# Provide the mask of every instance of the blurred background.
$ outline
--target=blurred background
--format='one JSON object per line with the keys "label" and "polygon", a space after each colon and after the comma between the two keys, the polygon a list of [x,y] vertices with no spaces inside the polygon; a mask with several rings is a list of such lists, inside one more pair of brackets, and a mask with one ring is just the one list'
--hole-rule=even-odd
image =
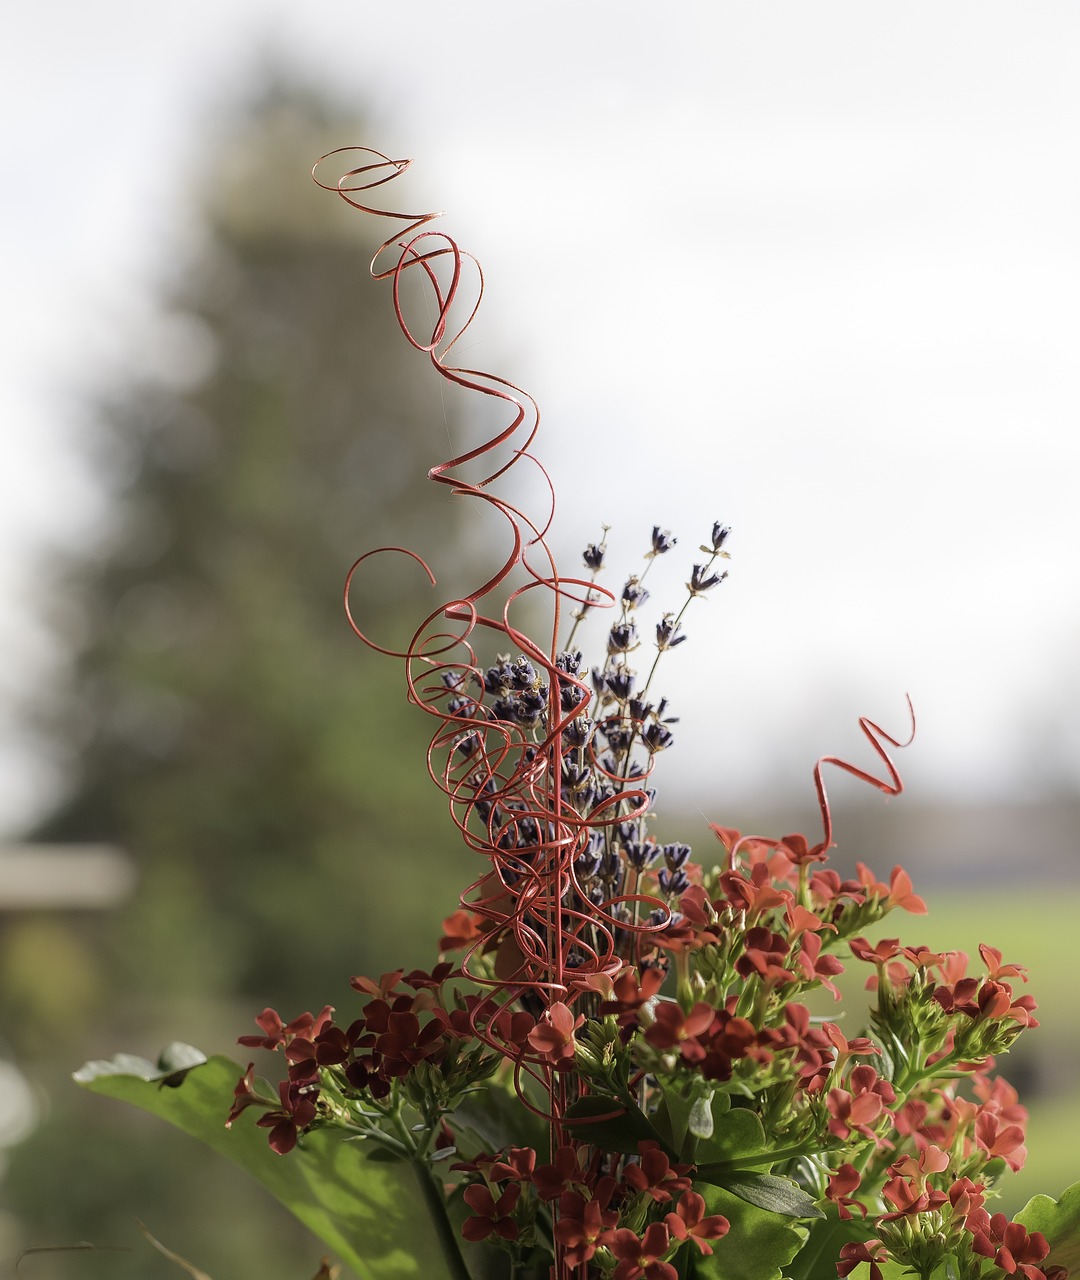
{"label": "blurred background", "polygon": [[[910,691],[920,735],[901,761],[908,793],[892,803],[840,777],[833,786],[839,868],[908,866],[932,914],[900,925],[906,939],[972,951],[985,939],[1029,966],[1044,1025],[1006,1067],[1032,1110],[1029,1167],[1011,1183],[1005,1208],[1074,1180],[1079,1045],[1067,941],[1080,900],[1080,599],[1075,561],[1078,243],[1079,11],[1068,3],[752,4],[548,4],[536,16],[487,0],[460,7],[190,0],[182,6],[48,1],[9,15],[0,71],[6,259],[0,357],[0,1138],[0,1253],[85,1240],[134,1252],[36,1257],[34,1275],[175,1275],[137,1236],[135,1218],[214,1276],[306,1277],[320,1250],[210,1154],[70,1085],[71,1069],[121,1048],[152,1056],[171,1038],[228,1053],[264,1004],[294,1014],[349,999],[348,976],[432,961],[439,922],[475,873],[423,768],[427,721],[405,705],[399,670],[352,639],[339,609],[346,568],[371,546],[401,542],[430,557],[450,591],[474,585],[499,549],[486,512],[435,490],[425,472],[476,432],[476,410],[443,390],[394,327],[387,292],[365,278],[379,228],[310,184],[310,162],[329,148],[361,142],[417,162],[393,193],[399,207],[449,210],[442,227],[483,260],[489,289],[464,357],[527,387],[544,409],[539,446],[560,502],[552,542],[568,569],[607,523],[613,584],[638,565],[654,523],[680,538],[649,579],[657,609],[676,608],[697,547],[716,518],[734,526],[732,578],[692,612],[665,674],[678,744],[659,764],[660,833],[710,853],[708,820],[773,834],[817,827],[810,766],[823,753],[873,763],[855,723],[865,713],[903,737]],[[365,581],[365,614],[379,635],[400,636],[431,606],[411,576],[382,567]]]}

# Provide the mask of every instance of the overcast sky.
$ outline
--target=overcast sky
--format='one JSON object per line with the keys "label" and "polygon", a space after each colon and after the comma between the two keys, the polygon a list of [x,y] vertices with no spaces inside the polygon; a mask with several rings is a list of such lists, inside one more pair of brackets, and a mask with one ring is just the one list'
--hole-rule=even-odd
{"label": "overcast sky", "polygon": [[[184,239],[183,195],[216,110],[270,47],[357,98],[379,136],[358,140],[416,160],[412,188],[449,212],[444,227],[482,258],[490,287],[470,358],[530,388],[544,408],[542,444],[559,493],[559,544],[577,550],[606,521],[629,559],[656,522],[673,530],[689,557],[716,517],[734,525],[732,579],[687,622],[691,641],[672,656],[666,689],[683,718],[680,746],[663,765],[712,819],[736,822],[740,798],[770,782],[802,786],[816,753],[859,751],[855,721],[864,712],[902,731],[909,690],[920,717],[920,738],[903,763],[918,795],[1031,793],[1041,768],[1049,779],[1080,778],[1080,601],[1076,565],[1077,419],[1080,9],[1069,3],[708,3],[668,7],[624,3],[286,4],[271,0],[188,0],[183,4],[43,2],[8,14],[0,71],[6,263],[0,362],[0,647],[0,699],[49,674],[49,644],[33,615],[37,557],[45,546],[85,537],[102,516],[101,499],[80,457],[79,391],[147,353],[155,283]],[[0,735],[0,827],[15,827],[48,799],[49,773],[9,728]]]}

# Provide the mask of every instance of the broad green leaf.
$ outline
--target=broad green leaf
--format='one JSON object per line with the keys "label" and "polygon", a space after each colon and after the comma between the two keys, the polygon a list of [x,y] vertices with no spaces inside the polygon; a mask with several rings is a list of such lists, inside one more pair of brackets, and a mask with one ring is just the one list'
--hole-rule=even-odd
{"label": "broad green leaf", "polygon": [[[331,1131],[314,1131],[293,1152],[281,1157],[268,1148],[266,1131],[256,1127],[249,1108],[228,1131],[223,1126],[242,1067],[219,1055],[189,1070],[178,1087],[166,1088],[159,1070],[149,1077],[143,1069],[151,1064],[121,1057],[109,1063],[88,1063],[75,1078],[93,1092],[138,1106],[208,1144],[254,1176],[307,1227],[337,1253],[364,1280],[412,1280],[416,1278],[465,1276],[460,1267],[455,1271],[425,1204],[425,1190],[411,1162],[374,1163],[366,1143],[346,1141]],[[137,1068],[125,1072],[125,1063]]]}
{"label": "broad green leaf", "polygon": [[696,1246],[688,1246],[687,1280],[778,1280],[782,1272],[786,1275],[789,1264],[799,1249],[805,1234],[792,1226],[791,1221],[750,1204],[720,1187],[694,1185],[705,1200],[707,1214],[722,1214],[730,1222],[730,1231],[722,1239],[712,1242],[713,1255],[699,1256]]}
{"label": "broad green leaf", "polygon": [[694,1179],[721,1187],[749,1203],[769,1212],[794,1218],[824,1218],[824,1214],[809,1195],[789,1180],[750,1170],[740,1170],[707,1176],[700,1169]]}
{"label": "broad green leaf", "polygon": [[714,1131],[712,1137],[699,1143],[696,1157],[699,1167],[717,1165],[725,1170],[768,1164],[768,1142],[759,1117],[749,1109],[736,1107],[719,1114],[714,1100]]}
{"label": "broad green leaf", "polygon": [[467,1094],[455,1109],[451,1118],[455,1127],[471,1131],[480,1140],[480,1146],[468,1152],[469,1158],[482,1151],[493,1152],[510,1146],[531,1147],[542,1153],[547,1148],[547,1128],[544,1122],[523,1106],[515,1094],[497,1081],[488,1081],[476,1090]]}
{"label": "broad green leaf", "polygon": [[699,1137],[711,1136],[719,1119],[731,1108],[728,1094],[710,1090],[706,1095],[692,1083],[662,1078],[658,1082],[661,1093],[661,1102],[655,1114],[650,1118],[670,1148],[684,1161],[696,1162],[699,1158]]}
{"label": "broad green leaf", "polygon": [[1066,1189],[1057,1201],[1046,1195],[1036,1195],[1015,1218],[1030,1232],[1041,1231],[1052,1248],[1048,1258],[1039,1266],[1061,1265],[1074,1274],[1080,1273],[1080,1181]]}
{"label": "broad green leaf", "polygon": [[207,1057],[200,1050],[180,1042],[172,1042],[162,1051],[156,1064],[139,1056],[121,1053],[115,1055],[113,1059],[90,1061],[74,1074],[74,1079],[81,1084],[88,1084],[98,1076],[119,1075],[136,1076],[146,1082],[159,1082],[170,1087],[177,1087],[191,1069],[206,1063]]}
{"label": "broad green leaf", "polygon": [[677,1157],[660,1132],[636,1105],[615,1098],[593,1094],[580,1099],[566,1110],[566,1119],[579,1122],[569,1126],[575,1137],[609,1151],[637,1155],[639,1142],[651,1140],[659,1143],[671,1159]]}
{"label": "broad green leaf", "polygon": [[[881,1273],[882,1280],[918,1280],[919,1273],[907,1264],[889,1257],[887,1261],[876,1265]],[[954,1280],[958,1273],[955,1257],[948,1255],[930,1274],[927,1280]],[[871,1280],[869,1264],[861,1262],[850,1274],[853,1280]],[[836,1276],[835,1265],[831,1275]]]}
{"label": "broad green leaf", "polygon": [[811,1225],[805,1242],[795,1258],[785,1271],[788,1280],[836,1280],[836,1265],[844,1244],[875,1238],[876,1223],[874,1218],[864,1219],[856,1215],[849,1220],[843,1220],[834,1215],[816,1221]]}
{"label": "broad green leaf", "polygon": [[684,1092],[681,1083],[666,1077],[659,1077],[658,1082],[662,1100],[651,1119],[664,1141],[675,1151],[683,1155],[686,1141],[690,1113],[694,1105],[694,1097]]}

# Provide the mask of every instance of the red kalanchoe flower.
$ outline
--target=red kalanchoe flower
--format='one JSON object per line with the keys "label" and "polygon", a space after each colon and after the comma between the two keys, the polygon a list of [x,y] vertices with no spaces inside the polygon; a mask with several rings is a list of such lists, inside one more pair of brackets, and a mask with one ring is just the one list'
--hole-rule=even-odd
{"label": "red kalanchoe flower", "polygon": [[770,984],[789,983],[795,981],[795,976],[786,966],[789,948],[787,941],[782,935],[762,926],[757,926],[748,930],[744,936],[744,951],[735,964],[736,971],[746,979],[756,974]]}
{"label": "red kalanchoe flower", "polygon": [[933,990],[933,998],[946,1013],[962,1013],[972,1018],[978,1017],[979,1008],[975,998],[981,981],[973,977],[963,977],[950,985],[940,984]]}
{"label": "red kalanchoe flower", "polygon": [[311,1086],[284,1080],[278,1086],[281,1107],[261,1115],[256,1122],[259,1127],[270,1128],[269,1145],[278,1154],[286,1154],[295,1147],[300,1132],[315,1120],[318,1091]]}
{"label": "red kalanchoe flower", "polygon": [[377,1036],[387,1032],[390,1028],[390,1021],[392,1014],[415,1013],[420,996],[411,996],[403,993],[394,997],[392,1002],[379,998],[370,1001],[363,1009],[363,1018],[367,1031]]}
{"label": "red kalanchoe flower", "polygon": [[639,1163],[627,1163],[623,1170],[623,1184],[634,1192],[646,1194],[657,1203],[668,1203],[676,1191],[690,1191],[692,1184],[687,1175],[694,1166],[687,1164],[671,1165],[668,1157],[654,1140],[638,1142]]}
{"label": "red kalanchoe flower", "polygon": [[402,981],[415,990],[440,988],[450,978],[460,974],[453,964],[446,962],[440,962],[429,972],[425,970],[417,969],[411,971],[403,977]]}
{"label": "red kalanchoe flower", "polygon": [[1042,1233],[1036,1232],[1029,1234],[1021,1224],[1009,1221],[1003,1213],[995,1213],[982,1229],[974,1233],[972,1247],[974,1252],[991,1259],[1004,1271],[1009,1274],[1019,1273],[1029,1280],[1044,1280],[1045,1274],[1038,1265],[1049,1254],[1049,1245]]}
{"label": "red kalanchoe flower", "polygon": [[419,1062],[439,1052],[445,1047],[442,1023],[434,1018],[422,1028],[419,1018],[413,1012],[396,1012],[389,1014],[386,1031],[379,1035],[375,1042],[376,1053],[382,1057],[381,1071],[388,1076],[404,1076]]}
{"label": "red kalanchoe flower", "polygon": [[334,1011],[332,1006],[326,1005],[317,1018],[309,1012],[303,1013],[288,1024],[284,1024],[277,1012],[268,1006],[254,1021],[266,1032],[264,1036],[240,1036],[237,1042],[247,1047],[260,1047],[271,1051],[288,1044],[298,1036],[314,1038],[330,1020]]}
{"label": "red kalanchoe flower", "polygon": [[236,1119],[248,1106],[255,1105],[268,1106],[267,1101],[259,1096],[254,1090],[254,1063],[249,1063],[245,1073],[238,1082],[234,1090],[234,1101],[225,1123],[225,1128],[229,1128]]}
{"label": "red kalanchoe flower", "polygon": [[439,944],[440,954],[472,946],[484,936],[486,924],[489,930],[492,924],[474,912],[459,908],[442,921],[443,935]]}
{"label": "red kalanchoe flower", "polygon": [[813,862],[822,862],[827,861],[824,844],[819,844],[811,847],[803,834],[793,833],[782,837],[780,844],[786,854],[795,865],[800,867]]}
{"label": "red kalanchoe flower", "polygon": [[[914,1181],[896,1176],[889,1179],[882,1191],[882,1196],[894,1206],[894,1210],[880,1215],[878,1220],[882,1222],[895,1220],[927,1211],[930,1207],[928,1195]],[[942,1203],[948,1197],[942,1196]]]}
{"label": "red kalanchoe flower", "polygon": [[873,948],[863,936],[851,940],[849,944],[852,954],[859,959],[875,965],[878,971],[869,977],[864,985],[866,990],[876,990],[882,980],[886,980],[896,990],[902,989],[910,980],[910,974],[904,965],[898,961],[891,963],[897,955],[903,954],[899,939],[882,939]]}
{"label": "red kalanchoe flower", "polygon": [[536,1151],[531,1148],[520,1148],[510,1147],[504,1155],[493,1162],[487,1176],[491,1182],[500,1182],[508,1180],[515,1180],[523,1183],[531,1182],[536,1163]]}
{"label": "red kalanchoe flower", "polygon": [[1018,1124],[1006,1124],[993,1109],[985,1107],[980,1108],[975,1120],[974,1130],[976,1143],[991,1158],[1002,1157],[1010,1169],[1017,1171],[1023,1167],[1027,1155],[1024,1129]]}
{"label": "red kalanchoe flower", "polygon": [[[758,1038],[760,1042],[767,1041],[770,1050],[777,1052],[791,1049],[799,1066],[798,1084],[800,1088],[813,1095],[820,1093],[834,1072],[836,1064],[829,1050],[833,1047],[825,1028],[832,1024],[812,1025],[809,1009],[794,1001],[784,1008],[784,1022],[781,1027],[764,1029]],[[762,1062],[767,1059],[755,1054]]]}
{"label": "red kalanchoe flower", "polygon": [[927,906],[924,900],[913,892],[912,882],[906,871],[900,866],[895,866],[891,872],[889,893],[885,905],[891,908],[899,907],[913,914],[927,914]]}
{"label": "red kalanchoe flower", "polygon": [[821,1028],[836,1050],[836,1058],[835,1065],[840,1068],[850,1056],[859,1056],[880,1055],[880,1049],[868,1037],[858,1036],[850,1040],[846,1038],[837,1024],[830,1022],[824,1022]]}
{"label": "red kalanchoe flower", "polygon": [[888,1260],[885,1248],[877,1239],[860,1242],[852,1242],[844,1245],[840,1252],[840,1260],[836,1264],[837,1273],[840,1280],[844,1280],[855,1268],[863,1263],[869,1264],[869,1280],[884,1280],[880,1265]]}
{"label": "red kalanchoe flower", "polygon": [[720,874],[720,884],[732,907],[745,914],[746,921],[752,923],[768,912],[788,906],[794,898],[790,890],[778,888],[769,881],[767,866],[759,864],[751,870],[749,878],[741,872],[732,870]]}
{"label": "red kalanchoe flower", "polygon": [[977,1003],[979,1015],[986,1019],[1001,1019],[1009,1014],[1013,1001],[1011,987],[1006,983],[1000,983],[988,978],[982,985],[979,991]]}
{"label": "red kalanchoe flower", "polygon": [[900,952],[900,940],[896,938],[881,939],[876,945],[872,946],[866,938],[860,936],[851,940],[849,944],[852,953],[859,959],[882,967]]}
{"label": "red kalanchoe flower", "polygon": [[578,1192],[564,1192],[559,1201],[559,1216],[553,1230],[554,1238],[564,1245],[564,1256],[568,1265],[576,1267],[588,1262],[618,1222],[618,1213],[607,1208],[615,1188],[615,1179],[607,1177],[600,1180],[591,1199],[587,1199]]}
{"label": "red kalanchoe flower", "polygon": [[[336,1065],[347,1061],[353,1044],[346,1031],[330,1022],[313,1038],[298,1036],[284,1049],[285,1058],[289,1063],[289,1078],[295,1081],[315,1078],[320,1067]],[[354,1028],[362,1029],[362,1023],[353,1024]]]}
{"label": "red kalanchoe flower", "polygon": [[1023,996],[1013,1000],[1008,1016],[1024,1027],[1035,1028],[1039,1026],[1039,1022],[1032,1015],[1034,1009],[1038,1007],[1036,1002],[1032,996]]}
{"label": "red kalanchoe flower", "polygon": [[836,1204],[839,1217],[844,1221],[852,1218],[851,1207],[856,1208],[864,1218],[867,1212],[866,1206],[854,1198],[853,1194],[858,1188],[861,1182],[861,1176],[851,1163],[844,1163],[831,1175],[826,1192],[826,1198]]}
{"label": "red kalanchoe flower", "polygon": [[777,884],[785,884],[794,891],[799,884],[799,870],[791,856],[792,851],[784,844],[754,837],[744,838],[738,853],[750,867],[756,881],[760,870],[765,879],[770,879]]}
{"label": "red kalanchoe flower", "polygon": [[965,1229],[972,1233],[990,1221],[983,1208],[985,1185],[981,1183],[975,1183],[966,1176],[955,1181],[949,1189],[948,1197],[953,1209],[954,1218],[962,1221]]}
{"label": "red kalanchoe flower", "polygon": [[901,954],[907,957],[916,968],[929,969],[939,969],[946,963],[946,953],[935,952],[925,945],[918,945],[901,947]]}
{"label": "red kalanchoe flower", "polygon": [[536,1167],[532,1175],[532,1181],[540,1199],[547,1201],[554,1200],[566,1191],[589,1185],[590,1179],[579,1163],[579,1151],[570,1145],[563,1145],[555,1152],[552,1163]]}
{"label": "red kalanchoe flower", "polygon": [[930,1174],[943,1172],[949,1165],[949,1154],[933,1145],[925,1148],[917,1158],[906,1156],[896,1161],[888,1170],[890,1177],[882,1191],[882,1196],[895,1206],[895,1211],[880,1215],[879,1220],[884,1222],[935,1210],[948,1201],[948,1195],[929,1186],[927,1179]]}
{"label": "red kalanchoe flower", "polygon": [[575,1019],[573,1012],[565,1003],[553,1002],[544,1012],[540,1020],[528,1034],[528,1042],[549,1064],[562,1068],[569,1067],[576,1048],[574,1033],[584,1022],[584,1015],[580,1015]]}
{"label": "red kalanchoe flower", "polygon": [[928,1140],[922,1134],[929,1112],[929,1106],[927,1102],[917,1099],[909,1099],[893,1113],[893,1125],[899,1135],[912,1137],[917,1146],[925,1146]]}
{"label": "red kalanchoe flower", "polygon": [[698,1067],[704,1078],[722,1081],[731,1079],[733,1061],[753,1054],[761,1060],[768,1060],[768,1049],[756,1047],[760,1039],[755,1028],[747,1019],[734,1016],[727,1010],[716,1010],[705,1039],[705,1054]]}
{"label": "red kalanchoe flower", "polygon": [[836,933],[837,929],[836,925],[825,921],[812,911],[794,902],[789,894],[785,909],[785,919],[788,926],[788,937],[791,944],[805,932],[817,932],[821,930],[825,930]]}
{"label": "red kalanchoe flower", "polygon": [[[529,1041],[530,1035],[537,1025],[532,1015],[522,1010],[514,1011],[504,1006],[492,1019],[489,1028],[492,1034],[498,1037],[510,1049],[524,1050]],[[450,1017],[456,1017],[456,1010]]]}
{"label": "red kalanchoe flower", "polygon": [[979,943],[979,950],[987,969],[990,978],[996,980],[1011,977],[1020,977],[1022,981],[1027,982],[1027,967],[1011,964],[1002,964],[1002,952],[984,943]]}
{"label": "red kalanchoe flower", "polygon": [[831,907],[834,920],[842,910],[840,899],[845,898],[854,903],[861,904],[866,900],[858,881],[842,880],[838,873],[829,868],[818,868],[810,876],[808,886],[810,900],[819,912],[824,914],[824,908]]}
{"label": "red kalanchoe flower", "polygon": [[620,1261],[612,1275],[612,1280],[671,1280],[678,1280],[678,1273],[675,1267],[663,1261],[663,1256],[670,1249],[671,1241],[668,1228],[663,1222],[650,1224],[641,1238],[632,1230],[624,1228],[612,1232],[606,1243],[611,1252]]}
{"label": "red kalanchoe flower", "polygon": [[666,1214],[664,1220],[673,1238],[680,1240],[692,1239],[702,1255],[711,1255],[713,1250],[708,1242],[722,1238],[730,1229],[730,1222],[722,1215],[705,1216],[705,1202],[702,1196],[692,1191],[687,1191],[681,1196],[675,1212]]}
{"label": "red kalanchoe flower", "polygon": [[382,975],[378,983],[364,976],[356,976],[350,979],[350,985],[358,991],[388,1000],[393,993],[405,970],[400,969]]}
{"label": "red kalanchoe flower", "polygon": [[912,882],[907,872],[900,865],[893,868],[888,886],[877,881],[873,873],[863,863],[857,863],[857,871],[859,880],[869,898],[883,899],[883,905],[886,910],[901,908],[913,914],[927,914],[927,907],[925,901],[913,892]]}
{"label": "red kalanchoe flower", "polygon": [[508,1241],[516,1240],[520,1228],[512,1215],[521,1192],[520,1184],[514,1183],[495,1201],[488,1187],[481,1184],[474,1184],[464,1190],[464,1199],[473,1211],[473,1215],[465,1219],[461,1227],[461,1233],[464,1238],[473,1242],[483,1241],[493,1233]]}
{"label": "red kalanchoe flower", "polygon": [[807,982],[819,981],[823,987],[831,993],[836,1001],[841,1000],[841,992],[830,979],[844,973],[844,966],[835,955],[822,951],[823,941],[820,935],[814,931],[802,934],[802,946],[797,960],[797,964]]}
{"label": "red kalanchoe flower", "polygon": [[710,926],[716,922],[716,912],[712,905],[704,888],[700,885],[693,885],[681,894],[679,900],[679,910],[681,915],[692,924],[700,926]]}
{"label": "red kalanchoe flower", "polygon": [[624,969],[614,980],[611,998],[600,1003],[598,1011],[601,1016],[615,1014],[620,1026],[636,1026],[638,1010],[657,995],[664,982],[665,975],[662,969],[650,966],[642,969],[639,982],[636,970],[629,968]]}
{"label": "red kalanchoe flower", "polygon": [[708,944],[717,942],[720,936],[710,911],[711,906],[701,886],[692,886],[680,897],[680,909],[685,901],[687,909],[674,916],[663,929],[651,934],[651,940],[659,947],[676,952],[686,952],[700,949]]}
{"label": "red kalanchoe flower", "polygon": [[663,1049],[679,1047],[683,1057],[689,1061],[698,1062],[704,1055],[704,1049],[696,1038],[706,1032],[713,1022],[715,1011],[711,1005],[703,1002],[696,1003],[688,1014],[684,1014],[680,1006],[675,1001],[664,1001],[654,1006],[653,1011],[654,1020],[644,1031],[645,1039],[656,1048]]}
{"label": "red kalanchoe flower", "polygon": [[872,1129],[886,1112],[886,1105],[895,1101],[895,1093],[890,1083],[879,1077],[873,1067],[864,1064],[856,1067],[851,1071],[848,1081],[851,1091],[835,1088],[829,1091],[827,1104],[830,1115],[829,1131],[841,1139],[848,1139],[853,1129],[879,1145],[881,1141]]}
{"label": "red kalanchoe flower", "polygon": [[999,1116],[1006,1123],[1018,1125],[1022,1128],[1026,1127],[1029,1117],[1027,1109],[1019,1103],[1019,1097],[1016,1089],[1003,1077],[986,1074],[993,1068],[994,1060],[989,1058],[984,1069],[973,1078],[973,1090],[985,1110]]}
{"label": "red kalanchoe flower", "polygon": [[724,827],[715,823],[708,823],[711,829],[726,850],[729,856],[741,838],[741,832],[736,829]]}

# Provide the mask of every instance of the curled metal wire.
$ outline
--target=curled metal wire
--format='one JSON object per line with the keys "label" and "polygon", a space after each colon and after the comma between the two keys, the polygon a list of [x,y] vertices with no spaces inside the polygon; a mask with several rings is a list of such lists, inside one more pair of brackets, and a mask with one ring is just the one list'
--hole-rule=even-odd
{"label": "curled metal wire", "polygon": [[[580,809],[562,790],[563,733],[591,704],[591,691],[583,681],[559,667],[557,647],[562,607],[611,603],[611,595],[584,578],[561,576],[546,540],[556,508],[550,478],[532,451],[541,419],[536,402],[526,391],[496,374],[451,363],[451,355],[477,314],[485,286],[480,265],[447,234],[430,229],[439,212],[411,213],[375,204],[373,192],[405,174],[411,163],[368,148],[349,147],[326,153],[312,170],[316,183],[362,213],[404,224],[380,243],[369,264],[374,281],[390,281],[394,314],[406,341],[426,356],[441,379],[499,405],[504,423],[482,442],[434,465],[428,473],[432,481],[485,504],[509,530],[510,550],[492,575],[466,594],[439,602],[400,651],[381,645],[368,635],[351,602],[355,579],[369,557],[394,553],[411,559],[437,587],[435,576],[420,555],[401,547],[383,547],[358,557],[345,582],[345,611],[355,633],[371,648],[404,661],[409,699],[438,722],[427,753],[428,772],[447,797],[452,817],[466,845],[488,859],[487,869],[461,895],[462,904],[481,924],[461,970],[492,990],[470,1008],[472,1032],[514,1060],[521,1100],[561,1131],[568,1086],[528,1044],[513,1038],[501,1013],[519,997],[540,1010],[559,1000],[571,1007],[604,976],[612,977],[627,963],[625,939],[662,930],[669,914],[663,901],[642,893],[617,894],[597,903],[578,881],[574,862],[589,846],[592,833],[645,815],[650,762],[633,775],[610,775],[590,747],[589,766],[618,786],[610,797]],[[546,702],[537,738],[512,721],[498,718],[485,700],[484,668],[474,644],[481,636],[506,642],[541,674],[536,688],[546,687]],[[914,712],[911,736],[904,743],[864,717],[858,723],[886,770],[884,778],[831,755],[818,760],[813,775],[823,828],[823,840],[805,852],[809,859],[823,858],[832,844],[833,824],[822,770],[830,764],[892,796],[903,791],[899,775],[884,743],[900,749],[914,737]],[[521,464],[536,468],[546,487],[547,502],[538,514],[527,514],[499,493],[495,485]],[[518,603],[536,591],[545,594],[551,622],[542,643],[514,623]],[[425,327],[407,317],[403,284],[412,271],[429,300]],[[524,1073],[541,1082],[551,1107],[546,1112],[530,1101],[521,1081]],[[730,842],[730,867],[751,841],[777,848],[783,841],[746,836]],[[495,948],[495,980],[474,972],[471,961]],[[660,909],[661,924],[637,922],[639,908]],[[333,164],[337,175],[331,182],[319,175]]]}
{"label": "curled metal wire", "polygon": [[[470,1014],[475,1034],[517,1059],[517,1068],[545,1083],[551,1103],[550,1119],[559,1120],[562,1090],[530,1046],[509,1042],[497,1017],[503,1003],[529,994],[542,1009],[557,1001],[573,1006],[595,975],[614,975],[625,963],[617,948],[617,931],[646,933],[661,926],[631,923],[617,912],[624,904],[664,905],[644,894],[621,894],[599,903],[588,899],[573,866],[595,831],[644,814],[646,773],[625,780],[618,794],[582,812],[562,793],[563,732],[591,703],[591,689],[556,665],[560,617],[564,605],[594,604],[607,594],[583,578],[561,576],[546,540],[556,508],[550,478],[531,450],[541,419],[535,400],[518,386],[492,373],[451,363],[451,354],[477,313],[485,286],[479,265],[450,235],[429,229],[438,212],[408,213],[374,203],[373,192],[404,174],[412,162],[355,146],[326,153],[312,169],[314,181],[360,212],[405,224],[381,242],[369,265],[373,280],[390,282],[395,317],[404,336],[447,382],[501,405],[504,422],[488,439],[431,467],[430,480],[483,503],[503,521],[510,535],[510,551],[492,575],[465,595],[442,601],[419,625],[405,649],[390,649],[368,635],[353,605],[355,580],[373,555],[398,554],[411,558],[436,587],[436,578],[420,555],[401,547],[383,547],[357,558],[345,582],[345,610],[352,629],[369,647],[404,660],[409,699],[438,722],[428,750],[428,772],[448,798],[453,819],[467,846],[487,857],[490,865],[462,895],[462,904],[482,921],[481,937],[465,955],[462,971],[494,989]],[[532,664],[547,692],[539,741],[515,723],[496,718],[484,700],[484,671],[473,643],[485,633],[503,641]],[[495,488],[515,466],[536,467],[546,486],[549,501],[539,514],[526,514]],[[517,605],[535,591],[547,594],[551,626],[542,644],[514,623]],[[428,296],[430,320],[423,329],[407,315],[403,281],[412,271]],[[496,980],[472,974],[470,961],[496,946]],[[332,181],[321,176],[333,164],[339,169]]]}
{"label": "curled metal wire", "polygon": [[[872,786],[889,796],[899,796],[905,788],[895,763],[883,744],[887,743],[895,749],[903,749],[913,742],[916,731],[915,713],[911,699],[908,695],[906,699],[910,721],[910,733],[904,741],[895,737],[867,717],[860,717],[858,723],[861,731],[884,766],[885,776],[880,777],[844,759],[829,755],[819,758],[814,767],[813,778],[822,824],[822,840],[807,850],[807,860],[823,860],[833,845],[833,821],[830,804],[824,780],[824,766],[830,765]],[[784,841],[762,836],[744,835],[733,841],[730,846],[729,866],[733,871],[738,863],[740,851],[751,844],[779,847]],[[719,835],[725,830],[714,825],[713,829]]]}

